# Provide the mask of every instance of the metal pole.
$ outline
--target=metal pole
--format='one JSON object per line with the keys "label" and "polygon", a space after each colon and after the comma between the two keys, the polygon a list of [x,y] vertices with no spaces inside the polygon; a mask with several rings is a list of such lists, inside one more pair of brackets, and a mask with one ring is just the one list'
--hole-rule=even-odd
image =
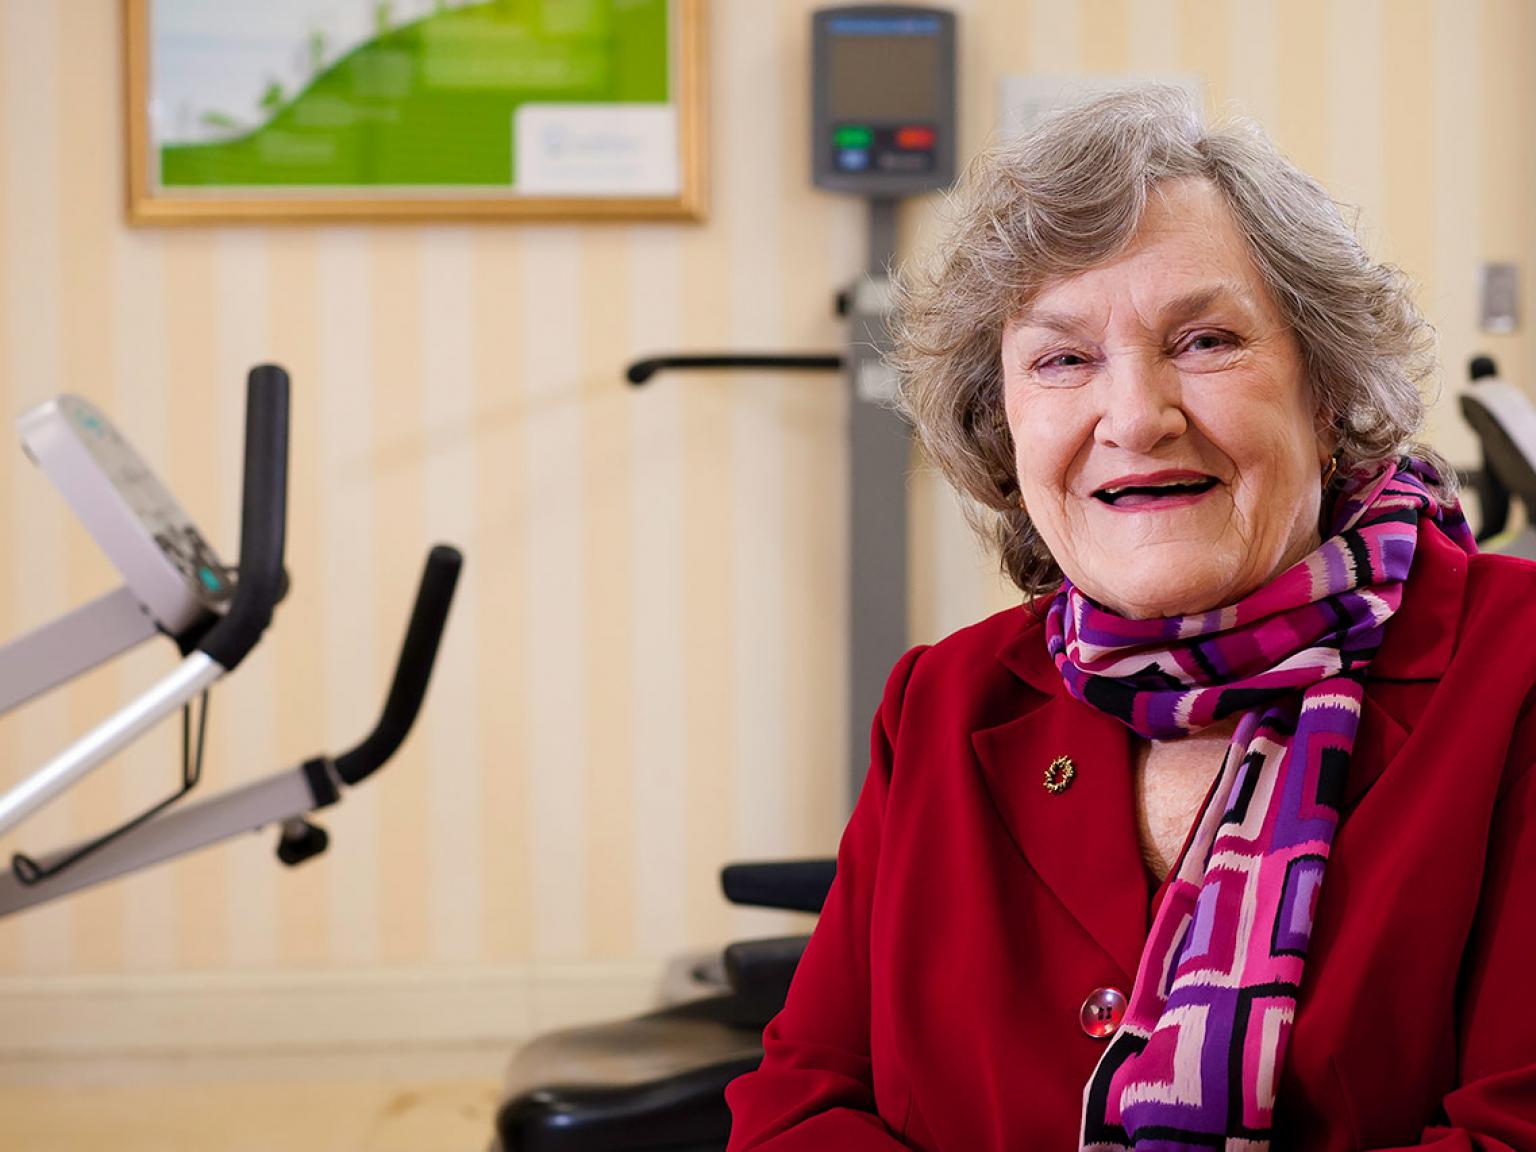
{"label": "metal pole", "polygon": [[0,834],[8,832],[28,816],[108,760],[165,717],[171,714],[225,674],[225,669],[202,652],[194,652],[166,677],[78,740],[0,798]]}
{"label": "metal pole", "polygon": [[850,292],[848,360],[852,390],[850,409],[850,606],[849,811],[856,800],[869,764],[868,723],[880,702],[886,677],[907,646],[908,557],[907,488],[910,453],[909,427],[894,411],[897,378],[885,359],[891,348],[890,321],[891,287],[888,274],[895,260],[898,200],[870,199],[868,273]]}

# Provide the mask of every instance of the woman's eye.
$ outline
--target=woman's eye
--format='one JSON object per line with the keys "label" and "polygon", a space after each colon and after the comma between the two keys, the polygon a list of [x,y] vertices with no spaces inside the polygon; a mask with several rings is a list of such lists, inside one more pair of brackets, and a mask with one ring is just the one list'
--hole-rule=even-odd
{"label": "woman's eye", "polygon": [[1062,352],[1046,357],[1037,364],[1037,369],[1064,368],[1074,368],[1083,366],[1088,363],[1087,358],[1079,354],[1071,352]]}
{"label": "woman's eye", "polygon": [[1234,341],[1228,334],[1217,332],[1203,332],[1195,335],[1185,342],[1184,348],[1189,351],[1200,352],[1213,351],[1231,347]]}

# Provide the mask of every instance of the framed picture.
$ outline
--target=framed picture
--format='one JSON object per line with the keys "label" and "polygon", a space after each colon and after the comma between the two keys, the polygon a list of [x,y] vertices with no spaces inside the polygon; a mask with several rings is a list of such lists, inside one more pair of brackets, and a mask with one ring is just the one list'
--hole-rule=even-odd
{"label": "framed picture", "polygon": [[137,224],[436,219],[699,219],[703,211],[703,0],[226,0],[125,0],[129,216]]}

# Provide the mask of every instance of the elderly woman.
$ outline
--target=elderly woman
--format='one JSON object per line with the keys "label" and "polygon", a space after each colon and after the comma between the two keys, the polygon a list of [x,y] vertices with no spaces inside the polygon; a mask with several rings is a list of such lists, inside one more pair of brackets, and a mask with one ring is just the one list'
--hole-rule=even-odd
{"label": "elderly woman", "polygon": [[837,879],[783,1011],[767,1029],[762,1069],[732,1084],[733,1150],[1036,1152],[1064,1149],[1536,1149],[1536,630],[1536,565],[1475,554],[1444,466],[1412,440],[1422,425],[1431,336],[1400,274],[1369,259],[1325,192],[1247,125],[1207,127],[1181,95],[1151,88],[1106,98],[1060,116],[979,162],[943,260],[908,284],[901,349],[908,409],[934,461],[992,523],[1005,570],[1030,600],[901,659],[873,724],[872,769],[841,846]]}

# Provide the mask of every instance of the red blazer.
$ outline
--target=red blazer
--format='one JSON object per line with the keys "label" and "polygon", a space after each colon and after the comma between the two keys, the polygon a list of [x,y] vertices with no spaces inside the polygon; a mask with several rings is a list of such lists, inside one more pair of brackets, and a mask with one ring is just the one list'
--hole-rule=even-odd
{"label": "red blazer", "polygon": [[[767,1028],[762,1068],[731,1084],[732,1150],[888,1152],[901,1148],[970,1152],[1061,1152],[1076,1148],[1082,1091],[1105,1042],[1085,1035],[1079,1009],[1095,988],[1130,990],[1155,896],[1140,855],[1135,824],[1131,735],[1121,724],[1066,696],[1033,616],[1016,607],[904,657],[892,673],[873,730],[871,771],[841,844],[836,881],[782,1012]],[[1494,555],[1469,559],[1434,529],[1425,529],[1402,605],[1372,666],[1347,783],[1346,807],[1326,872],[1278,1101],[1276,1152],[1415,1147],[1536,1151],[1536,771],[1536,565]],[[1060,795],[1043,788],[1044,769],[1060,754],[1072,757],[1077,775]]]}

